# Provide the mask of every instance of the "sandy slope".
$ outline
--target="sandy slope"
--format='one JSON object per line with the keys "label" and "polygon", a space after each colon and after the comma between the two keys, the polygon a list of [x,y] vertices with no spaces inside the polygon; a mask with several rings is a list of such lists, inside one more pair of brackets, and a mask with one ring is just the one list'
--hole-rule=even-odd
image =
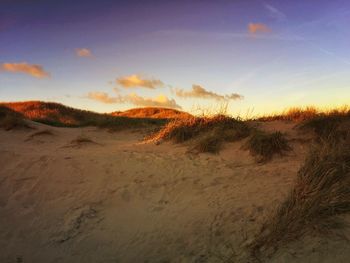
{"label": "sandy slope", "polygon": [[[230,144],[218,155],[195,155],[186,153],[186,147],[169,144],[156,145],[140,143],[143,134],[135,132],[110,133],[94,128],[75,129],[61,128],[50,128],[54,134],[35,137],[28,140],[28,135],[33,131],[0,131],[0,262],[220,262],[220,258],[230,256],[237,262],[247,262],[242,246],[249,241],[259,228],[263,219],[288,193],[307,152],[307,145],[297,141],[293,142],[294,151],[284,158],[277,158],[265,165],[257,165],[247,151],[241,149],[242,142]],[[350,253],[347,245],[339,241],[332,242],[313,240],[311,246],[303,245],[300,251],[287,248],[275,256],[274,262],[333,262],[334,255],[324,255],[324,246],[336,248],[337,262],[345,262]],[[291,139],[298,136],[290,124],[276,123],[262,125],[265,129],[286,131]],[[71,141],[81,134],[93,139],[97,144],[71,145]],[[43,125],[35,124],[38,131],[48,127]]]}

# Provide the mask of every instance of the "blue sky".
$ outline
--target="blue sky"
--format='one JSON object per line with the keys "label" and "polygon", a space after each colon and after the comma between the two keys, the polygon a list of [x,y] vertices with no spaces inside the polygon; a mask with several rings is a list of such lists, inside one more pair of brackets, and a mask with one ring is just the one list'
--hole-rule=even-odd
{"label": "blue sky", "polygon": [[[214,108],[228,102],[230,114],[245,114],[249,111],[259,114],[283,110],[289,107],[313,105],[320,107],[333,107],[348,104],[350,97],[350,31],[348,27],[350,20],[350,3],[346,1],[254,1],[221,0],[215,1],[106,1],[0,0],[0,101],[36,100],[57,101],[74,107],[106,112],[142,106],[163,106],[180,108],[189,111],[195,108]],[[150,87],[147,83],[157,83]]]}

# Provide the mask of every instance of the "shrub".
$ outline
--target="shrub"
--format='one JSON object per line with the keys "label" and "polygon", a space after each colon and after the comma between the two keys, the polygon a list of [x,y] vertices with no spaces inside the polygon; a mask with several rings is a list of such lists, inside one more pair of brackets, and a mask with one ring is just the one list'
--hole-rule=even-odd
{"label": "shrub", "polygon": [[287,140],[284,135],[280,132],[268,133],[260,131],[255,131],[247,142],[245,146],[249,150],[252,155],[257,157],[257,162],[265,162],[271,160],[275,154],[283,155],[283,154],[291,149]]}

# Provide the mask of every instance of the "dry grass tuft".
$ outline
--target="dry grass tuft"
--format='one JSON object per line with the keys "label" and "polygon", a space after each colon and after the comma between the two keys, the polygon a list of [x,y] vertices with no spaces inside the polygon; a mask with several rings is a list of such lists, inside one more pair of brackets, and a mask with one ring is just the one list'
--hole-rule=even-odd
{"label": "dry grass tuft", "polygon": [[334,140],[334,137],[329,137],[313,147],[303,167],[299,170],[297,180],[293,190],[287,198],[272,217],[267,219],[261,231],[251,245],[253,254],[268,255],[273,254],[278,247],[289,242],[297,239],[310,232],[329,232],[332,228],[341,226],[340,221],[334,216],[350,212],[350,138],[349,133],[346,138],[339,140]]}
{"label": "dry grass tuft", "polygon": [[253,156],[256,156],[258,162],[263,163],[268,161],[272,159],[275,154],[284,155],[286,152],[291,150],[288,141],[285,137],[285,135],[280,132],[268,133],[260,131],[255,131],[246,143],[245,148],[248,149]]}
{"label": "dry grass tuft", "polygon": [[170,140],[176,143],[182,143],[193,139],[197,139],[197,145],[194,147],[201,152],[209,150],[209,152],[219,150],[222,141],[237,141],[250,135],[250,128],[242,121],[223,115],[216,115],[212,117],[194,117],[186,119],[179,119],[170,122],[157,132],[145,139],[152,141],[159,142],[166,140]]}
{"label": "dry grass tuft", "polygon": [[231,141],[243,138],[248,136],[250,131],[249,127],[245,123],[241,121],[227,116],[221,115],[216,115],[212,117],[191,117],[193,118],[175,120],[170,122],[166,125],[158,132],[152,135],[147,139],[155,141],[171,140],[177,143],[181,143],[197,137],[207,133],[211,131],[216,130],[213,134],[219,136],[223,136],[219,132],[227,133],[226,139]]}

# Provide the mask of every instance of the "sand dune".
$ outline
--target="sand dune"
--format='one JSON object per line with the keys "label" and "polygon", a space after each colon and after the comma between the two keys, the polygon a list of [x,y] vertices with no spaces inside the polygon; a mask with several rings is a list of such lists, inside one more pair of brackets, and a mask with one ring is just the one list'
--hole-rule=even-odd
{"label": "sand dune", "polygon": [[[284,157],[276,157],[270,162],[262,165],[257,163],[242,146],[243,142],[230,143],[217,155],[188,153],[187,147],[165,143],[158,145],[141,143],[143,138],[141,133],[126,131],[112,133],[92,127],[82,128],[56,128],[34,123],[35,131],[0,131],[0,248],[0,262],[224,262],[229,257],[234,262],[252,262],[243,246],[250,241],[261,226],[262,222],[290,191],[298,170],[303,162],[308,149],[307,143],[298,139],[306,137],[295,130],[292,123],[277,121],[259,124],[261,128],[271,131],[282,130],[292,141],[293,151]],[[269,262],[346,262],[350,255],[349,245],[342,240],[308,238],[283,249],[272,258]],[[77,138],[88,138],[91,142],[76,143]],[[47,130],[51,132],[33,136],[34,132]]]}

